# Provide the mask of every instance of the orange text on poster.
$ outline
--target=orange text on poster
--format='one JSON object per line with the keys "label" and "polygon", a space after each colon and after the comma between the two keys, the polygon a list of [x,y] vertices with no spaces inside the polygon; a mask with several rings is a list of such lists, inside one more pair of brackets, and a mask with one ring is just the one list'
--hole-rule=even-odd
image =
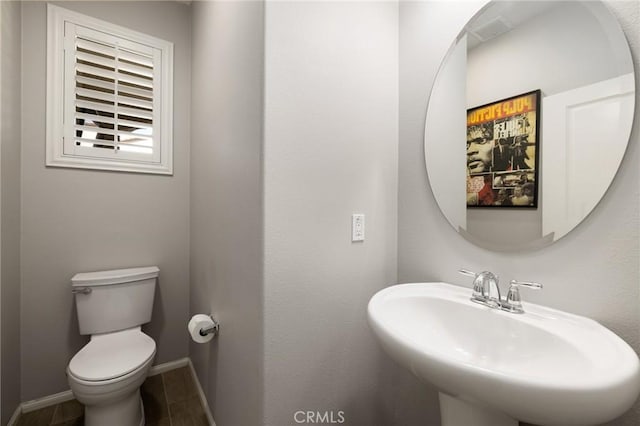
{"label": "orange text on poster", "polygon": [[494,120],[528,112],[534,111],[536,107],[535,102],[535,94],[524,96],[493,104],[483,107],[471,110],[467,113],[467,126],[479,124]]}

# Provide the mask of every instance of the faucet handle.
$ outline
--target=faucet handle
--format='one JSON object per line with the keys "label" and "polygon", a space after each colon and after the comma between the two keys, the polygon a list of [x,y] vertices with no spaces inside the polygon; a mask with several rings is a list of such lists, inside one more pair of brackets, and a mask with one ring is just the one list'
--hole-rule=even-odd
{"label": "faucet handle", "polygon": [[468,276],[473,277],[475,278],[478,274],[472,271],[462,268],[457,271],[462,274]]}
{"label": "faucet handle", "polygon": [[524,310],[522,306],[520,293],[519,291],[519,287],[525,287],[533,289],[541,289],[543,288],[542,284],[536,282],[524,281],[511,280],[509,289],[506,300],[502,305],[502,309],[514,313],[524,313]]}
{"label": "faucet handle", "polygon": [[535,282],[527,281],[523,281],[511,280],[510,282],[510,286],[517,287],[522,286],[534,289],[542,289],[543,285],[539,283]]}
{"label": "faucet handle", "polygon": [[483,283],[482,279],[478,279],[479,274],[469,270],[462,268],[457,271],[465,276],[469,276],[474,278],[473,285],[473,291],[471,299],[477,301],[483,301],[486,299],[483,288]]}

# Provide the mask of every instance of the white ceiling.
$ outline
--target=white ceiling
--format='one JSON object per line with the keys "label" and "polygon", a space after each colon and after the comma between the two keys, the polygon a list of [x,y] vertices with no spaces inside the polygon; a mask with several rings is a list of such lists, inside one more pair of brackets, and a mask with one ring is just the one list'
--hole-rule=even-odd
{"label": "white ceiling", "polygon": [[490,4],[471,19],[466,28],[468,35],[468,50],[472,49],[482,42],[507,32],[511,30],[541,14],[546,13],[553,9],[564,5],[565,1],[528,1],[508,0],[506,1],[495,1]]}

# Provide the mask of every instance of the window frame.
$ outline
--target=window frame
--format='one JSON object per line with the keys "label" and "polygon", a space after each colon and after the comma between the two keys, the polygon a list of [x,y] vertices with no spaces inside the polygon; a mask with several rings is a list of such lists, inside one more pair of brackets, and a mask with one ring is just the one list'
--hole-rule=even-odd
{"label": "window frame", "polygon": [[[47,4],[47,85],[46,112],[46,166],[55,167],[76,168],[173,175],[173,43],[92,17],[88,16],[53,5]],[[75,99],[68,99],[65,90],[70,81],[73,85],[75,76],[65,75],[65,62],[70,54],[75,59],[75,49],[70,53],[65,46],[65,28],[66,22],[121,39],[146,46],[159,52],[159,68],[160,80],[159,84],[154,80],[154,108],[153,113],[154,155],[157,161],[117,157],[110,151],[105,151],[103,156],[98,150],[93,150],[94,154],[65,152],[65,133],[69,134],[75,123],[75,117],[68,115],[75,111]],[[160,96],[159,103],[155,101],[156,93]],[[159,112],[155,107],[159,104]]]}

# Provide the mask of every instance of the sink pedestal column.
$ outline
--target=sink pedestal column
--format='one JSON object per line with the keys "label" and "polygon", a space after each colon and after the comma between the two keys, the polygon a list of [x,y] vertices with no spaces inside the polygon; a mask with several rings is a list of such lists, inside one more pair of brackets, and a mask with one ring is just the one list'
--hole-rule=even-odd
{"label": "sink pedestal column", "polygon": [[440,408],[441,416],[441,426],[458,426],[462,425],[469,426],[518,426],[518,421],[501,412],[481,407],[471,404],[450,396],[443,393],[439,393]]}

